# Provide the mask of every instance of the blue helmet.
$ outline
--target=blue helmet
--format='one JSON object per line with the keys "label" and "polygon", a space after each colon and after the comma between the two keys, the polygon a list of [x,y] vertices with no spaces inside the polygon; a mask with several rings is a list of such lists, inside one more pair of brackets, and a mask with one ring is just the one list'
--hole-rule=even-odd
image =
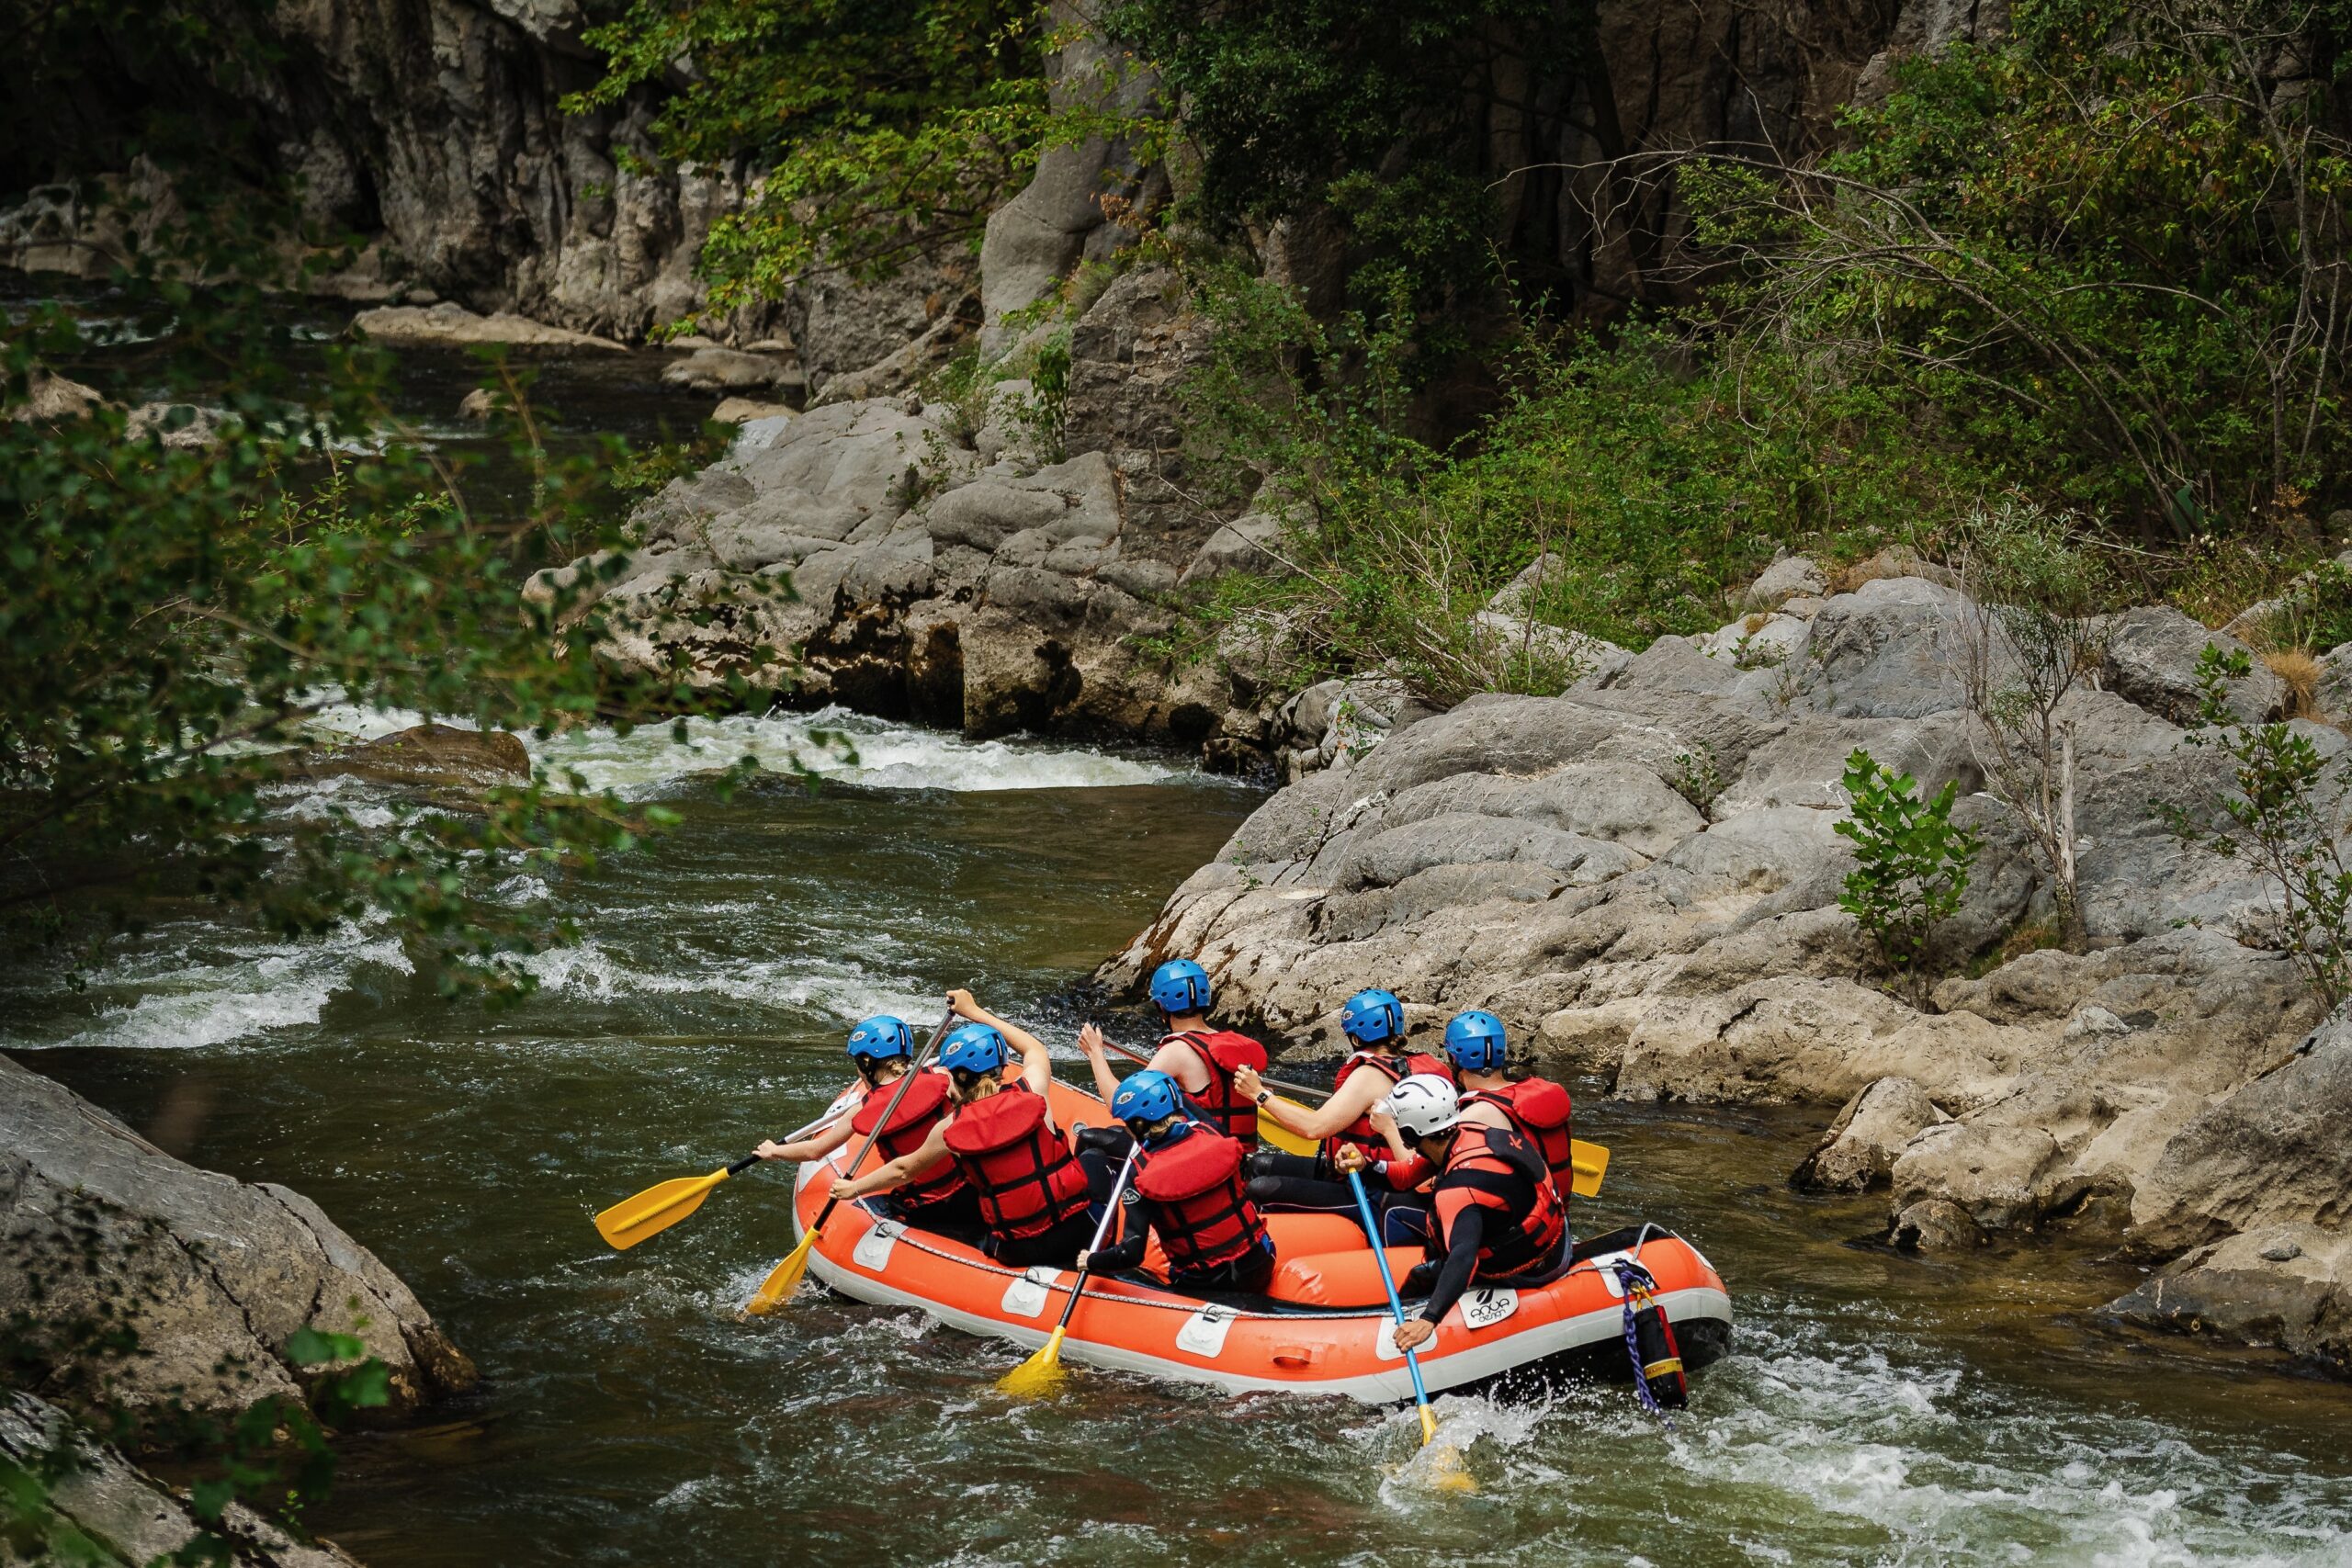
{"label": "blue helmet", "polygon": [[1390,992],[1374,987],[1357,993],[1346,1001],[1340,1012],[1340,1027],[1349,1037],[1359,1043],[1374,1044],[1402,1036],[1404,1026],[1403,1004]]}
{"label": "blue helmet", "polygon": [[1182,1093],[1174,1079],[1163,1072],[1147,1069],[1129,1076],[1121,1083],[1111,1102],[1112,1115],[1121,1122],[1156,1123],[1182,1111]]}
{"label": "blue helmet", "polygon": [[877,1015],[860,1021],[848,1035],[846,1049],[851,1057],[868,1057],[877,1061],[910,1056],[913,1047],[911,1032],[900,1019],[890,1015]]}
{"label": "blue helmet", "polygon": [[942,1043],[938,1059],[940,1066],[947,1070],[988,1075],[1002,1068],[1009,1050],[1003,1035],[991,1025],[968,1021],[954,1030]]}
{"label": "blue helmet", "polygon": [[1500,1071],[1506,1060],[1507,1040],[1504,1025],[1493,1013],[1473,1009],[1457,1014],[1448,1023],[1443,1033],[1446,1054],[1459,1069],[1476,1072]]}
{"label": "blue helmet", "polygon": [[1177,1015],[1205,1012],[1212,1003],[1212,987],[1204,967],[1190,959],[1176,959],[1159,964],[1151,977],[1148,993],[1152,1001],[1165,1012]]}

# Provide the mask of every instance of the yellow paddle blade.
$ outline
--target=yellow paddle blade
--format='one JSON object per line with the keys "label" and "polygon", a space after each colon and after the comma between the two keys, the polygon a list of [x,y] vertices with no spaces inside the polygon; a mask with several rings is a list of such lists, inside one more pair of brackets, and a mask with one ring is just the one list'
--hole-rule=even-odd
{"label": "yellow paddle blade", "polygon": [[1022,1398],[1043,1398],[1054,1393],[1064,1380],[1065,1374],[1059,1364],[1059,1350],[1066,1330],[1057,1325],[1045,1346],[1035,1353],[1001,1379],[997,1386],[1001,1393]]}
{"label": "yellow paddle blade", "polygon": [[596,1215],[594,1223],[601,1237],[615,1249],[625,1250],[693,1214],[712,1189],[729,1178],[729,1169],[722,1168],[706,1176],[669,1179],[609,1207]]}
{"label": "yellow paddle blade", "polygon": [[812,1229],[776,1266],[745,1306],[746,1313],[753,1316],[766,1316],[789,1300],[797,1290],[806,1270],[808,1257],[822,1231]]}
{"label": "yellow paddle blade", "polygon": [[1460,1450],[1452,1444],[1436,1442],[1438,1425],[1432,1407],[1425,1404],[1419,1407],[1423,1443],[1420,1460],[1404,1472],[1433,1491],[1459,1495],[1475,1494],[1478,1489],[1474,1476],[1469,1472]]}
{"label": "yellow paddle blade", "polygon": [[1468,1472],[1460,1451],[1451,1445],[1439,1445],[1430,1451],[1427,1476],[1428,1484],[1435,1491],[1461,1495],[1475,1494],[1478,1489],[1475,1477]]}
{"label": "yellow paddle blade", "polygon": [[1610,1159],[1610,1151],[1605,1147],[1580,1140],[1572,1140],[1573,1191],[1577,1197],[1592,1197],[1599,1193]]}
{"label": "yellow paddle blade", "polygon": [[[1261,1117],[1258,1123],[1260,1137],[1264,1144],[1282,1152],[1295,1155],[1312,1156],[1319,1149],[1319,1141],[1305,1138],[1279,1125],[1270,1117]],[[1307,1108],[1282,1096],[1272,1096],[1272,1100],[1305,1113]]]}

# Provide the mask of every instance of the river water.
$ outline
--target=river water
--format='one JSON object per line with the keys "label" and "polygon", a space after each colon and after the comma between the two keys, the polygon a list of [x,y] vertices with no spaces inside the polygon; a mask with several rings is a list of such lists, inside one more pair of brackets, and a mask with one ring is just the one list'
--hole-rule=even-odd
{"label": "river water", "polygon": [[442,1003],[410,975],[395,943],[366,930],[287,945],[187,914],[110,956],[81,997],[25,974],[0,998],[0,1040],[198,1163],[303,1190],[400,1271],[486,1374],[482,1388],[426,1425],[347,1438],[339,1493],[313,1521],[374,1567],[572,1563],[959,1562],[2339,1563],[2352,1561],[2352,1392],[2102,1328],[2090,1310],[2133,1277],[2063,1246],[1928,1263],[1853,1243],[1880,1219],[1880,1202],[1800,1197],[1783,1181],[1822,1115],[1612,1106],[1587,1089],[1580,1130],[1615,1151],[1605,1196],[1580,1208],[1580,1228],[1651,1216],[1688,1231],[1727,1276],[1740,1317],[1736,1354],[1701,1378],[1693,1407],[1665,1432],[1618,1387],[1577,1391],[1539,1408],[1447,1397],[1440,1408],[1481,1490],[1456,1501],[1421,1486],[1409,1416],[1332,1401],[1222,1397],[1081,1370],[1060,1402],[1015,1406],[990,1393],[1018,1351],[810,1289],[779,1317],[745,1322],[734,1311],[789,1241],[784,1171],[758,1170],[717,1193],[696,1217],[624,1256],[599,1244],[589,1213],[658,1178],[706,1169],[821,1110],[844,1077],[837,1044],[850,1020],[889,1008],[923,1025],[952,982],[1067,1043],[1072,987],[1216,848],[1258,796],[1156,758],[1019,742],[989,745],[835,715],[857,750],[817,794],[776,779],[721,802],[694,774],[744,748],[806,754],[811,720],[740,718],[698,728],[705,752],[680,754],[657,735],[579,737],[540,750],[617,788],[677,806],[685,825],[643,854],[556,890],[519,882],[511,896],[568,899],[586,940],[540,961],[541,992],[500,1014]]}
{"label": "river water", "polygon": [[[1410,1417],[1333,1401],[1223,1397],[1082,1370],[1052,1405],[1011,1405],[990,1391],[1018,1351],[808,1289],[778,1317],[748,1322],[735,1311],[790,1240],[785,1171],[758,1170],[719,1190],[695,1217],[624,1256],[602,1247],[592,1212],[660,1178],[706,1170],[813,1116],[841,1087],[845,1025],[886,1008],[925,1028],[953,983],[1066,1044],[1074,1032],[1071,987],[1142,924],[1261,798],[1160,758],[1024,742],[987,744],[839,715],[696,723],[695,753],[653,732],[580,735],[537,748],[542,759],[682,811],[684,825],[641,854],[557,888],[518,878],[508,897],[564,899],[585,940],[538,960],[539,993],[502,1013],[442,1003],[379,930],[286,944],[182,908],[108,956],[79,995],[40,968],[0,976],[0,1043],[199,1164],[304,1190],[402,1275],[485,1373],[481,1388],[423,1425],[346,1436],[338,1493],[311,1521],[375,1568],[594,1563],[2352,1563],[2352,1390],[2104,1327],[2094,1311],[2138,1277],[2065,1243],[1928,1262],[1867,1246],[1883,1202],[1799,1196],[1784,1181],[1826,1114],[1623,1106],[1581,1085],[1579,1132],[1615,1152],[1604,1196],[1577,1209],[1580,1231],[1650,1217],[1687,1232],[1726,1276],[1739,1317],[1737,1344],[1668,1432],[1615,1387],[1575,1391],[1541,1408],[1447,1396],[1440,1410],[1481,1490],[1458,1500],[1422,1486]],[[658,388],[659,355],[545,363],[537,395],[560,445],[615,429],[640,441],[690,427],[705,405]],[[406,355],[400,423],[505,483],[494,446],[453,414],[481,368],[464,355]],[[698,776],[745,750],[821,763],[821,791],[772,779],[721,801]],[[144,396],[135,347],[72,367],[117,396]],[[848,735],[854,763],[813,744],[820,725]],[[398,716],[343,716],[355,734],[392,727]]]}

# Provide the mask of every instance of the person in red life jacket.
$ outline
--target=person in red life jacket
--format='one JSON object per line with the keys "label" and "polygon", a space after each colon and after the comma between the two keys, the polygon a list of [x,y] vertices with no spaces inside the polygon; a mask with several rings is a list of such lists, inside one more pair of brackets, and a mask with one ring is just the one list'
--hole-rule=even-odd
{"label": "person in red life jacket", "polygon": [[[1453,1081],[1434,1075],[1413,1075],[1395,1087],[1386,1107],[1419,1168],[1393,1174],[1392,1179],[1408,1181],[1434,1173],[1426,1260],[1400,1282],[1400,1294],[1429,1296],[1420,1314],[1399,1327],[1395,1338],[1399,1350],[1416,1348],[1433,1337],[1438,1325],[1472,1283],[1547,1283],[1568,1265],[1569,1252],[1565,1210],[1543,1157],[1518,1133],[1464,1122]],[[1361,1168],[1367,1163],[1362,1151],[1351,1149],[1341,1158],[1341,1168]]]}
{"label": "person in red life jacket", "polygon": [[[1235,1074],[1235,1088],[1259,1106],[1260,1114],[1299,1136],[1320,1141],[1316,1156],[1297,1156],[1262,1149],[1251,1161],[1250,1197],[1267,1211],[1355,1213],[1354,1200],[1336,1161],[1342,1149],[1356,1148],[1370,1161],[1386,1158],[1387,1150],[1370,1115],[1396,1083],[1414,1072],[1447,1074],[1445,1063],[1426,1054],[1408,1053],[1403,1006],[1392,993],[1375,987],[1351,996],[1340,1013],[1341,1031],[1357,1048],[1340,1064],[1332,1095],[1321,1107],[1310,1110],[1274,1100],[1254,1069],[1243,1068]],[[1411,1206],[1416,1201],[1408,1191],[1374,1188],[1374,1197],[1379,1204]]]}
{"label": "person in red life jacket", "polygon": [[[1163,1036],[1146,1067],[1173,1078],[1189,1101],[1194,1119],[1238,1141],[1247,1154],[1259,1148],[1258,1106],[1236,1089],[1233,1077],[1241,1067],[1261,1072],[1269,1060],[1263,1044],[1234,1031],[1211,1029],[1206,1016],[1214,998],[1206,971],[1192,960],[1179,959],[1161,964],[1152,975],[1148,994],[1165,1020]],[[1102,1032],[1090,1023],[1080,1032],[1080,1043],[1088,1056],[1098,1094],[1108,1103],[1115,1098],[1120,1082],[1106,1061]]]}
{"label": "person in red life jacket", "polygon": [[[899,1080],[913,1066],[913,1036],[902,1020],[881,1014],[859,1022],[849,1034],[846,1047],[865,1087],[865,1095],[855,1110],[806,1138],[785,1145],[764,1140],[754,1152],[763,1159],[804,1162],[823,1158],[854,1138],[865,1138],[876,1130]],[[978,1202],[958,1170],[951,1165],[898,1190],[892,1196],[897,1215],[911,1225],[975,1240],[982,1228]],[[918,1149],[947,1110],[949,1080],[944,1073],[926,1070],[907,1090],[877,1144],[887,1159]]]}
{"label": "person in red life jacket", "polygon": [[1168,1074],[1148,1069],[1133,1074],[1119,1086],[1110,1108],[1140,1145],[1130,1184],[1122,1199],[1128,1211],[1125,1235],[1117,1244],[1079,1257],[1080,1269],[1107,1274],[1138,1267],[1145,1258],[1148,1231],[1158,1235],[1169,1261],[1170,1287],[1189,1292],[1262,1292],[1275,1270],[1275,1247],[1262,1216],[1245,1193],[1241,1145],[1206,1123],[1188,1117],[1180,1087]]}
{"label": "person in red life jacket", "polygon": [[1490,1012],[1473,1010],[1457,1014],[1445,1027],[1444,1044],[1461,1089],[1460,1104],[1464,1122],[1518,1132],[1543,1157],[1565,1201],[1573,1188],[1572,1100],[1565,1086],[1529,1072],[1514,1077],[1507,1074],[1508,1040],[1503,1023]]}
{"label": "person in red life jacket", "polygon": [[[985,1229],[981,1251],[1007,1267],[1069,1266],[1091,1239],[1099,1188],[1107,1192],[1108,1173],[1099,1179],[1072,1154],[1067,1136],[1054,1124],[1046,1099],[1052,1070],[1046,1048],[1035,1035],[980,1009],[967,990],[948,996],[956,1015],[969,1021],[943,1040],[938,1063],[949,1079],[949,1110],[918,1147],[858,1178],[835,1180],[830,1195],[843,1201],[895,1190],[951,1161],[973,1193]],[[1001,1078],[1009,1043],[1022,1057],[1018,1077],[1009,1084]]]}

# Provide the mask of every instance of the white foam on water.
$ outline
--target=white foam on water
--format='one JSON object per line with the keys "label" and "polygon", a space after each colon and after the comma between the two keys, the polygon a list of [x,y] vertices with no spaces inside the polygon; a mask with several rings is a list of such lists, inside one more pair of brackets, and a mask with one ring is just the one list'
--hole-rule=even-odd
{"label": "white foam on water", "polygon": [[[683,745],[671,723],[647,724],[624,736],[610,727],[587,728],[548,738],[521,737],[542,774],[565,781],[576,772],[586,788],[633,796],[650,795],[692,776],[718,773],[748,754],[771,773],[807,771],[823,779],[868,788],[965,792],[1123,786],[1204,778],[1195,769],[1170,760],[1117,755],[1093,748],[1016,739],[976,742],[952,733],[879,719],[836,706],[805,714],[781,712],[687,720]],[[419,712],[328,703],[306,725],[321,739],[345,744],[375,739],[425,721]],[[444,717],[437,722],[471,728],[470,720]]]}
{"label": "white foam on water", "polygon": [[643,727],[625,737],[601,728],[529,742],[538,763],[559,774],[576,769],[589,788],[635,795],[650,793],[692,774],[717,771],[749,754],[772,772],[808,771],[827,780],[879,789],[995,791],[1134,785],[1194,776],[1191,770],[1172,762],[1113,755],[1094,749],[1015,740],[972,741],[956,735],[880,720],[835,707],[809,714],[777,713],[688,721],[684,747],[673,740],[671,725]]}
{"label": "white foam on water", "polygon": [[[1783,1506],[1862,1521],[1894,1538],[1897,1562],[2001,1561],[2021,1543],[2034,1562],[2122,1568],[2210,1562],[2295,1565],[2352,1562],[2352,1523],[2316,1488],[2248,1473],[2243,1457],[2211,1454],[2141,1416],[2078,1408],[1991,1406],[1956,1364],[1923,1369],[1895,1366],[1882,1348],[1821,1354],[1752,1321],[1742,1327],[1743,1352],[1707,1375],[1695,1410],[1678,1418],[1681,1436],[1661,1450],[1698,1485],[1747,1487],[1783,1498]],[[2249,1503],[2266,1479],[2283,1482],[2275,1503]]]}
{"label": "white foam on water", "polygon": [[732,962],[722,969],[640,969],[590,940],[572,946],[548,949],[524,960],[524,966],[548,993],[600,998],[648,996],[713,996],[765,1006],[817,1010],[851,1021],[882,1012],[919,1014],[939,1003],[936,995],[910,977],[879,977],[847,961],[819,958]]}
{"label": "white foam on water", "polygon": [[74,1033],[6,1039],[7,1048],[92,1047],[182,1049],[215,1046],[318,1022],[325,1007],[369,964],[409,975],[413,967],[395,940],[347,922],[315,942],[277,942],[250,936],[224,941],[215,927],[171,927],[140,943],[90,979],[90,992],[103,1003],[97,1021]]}

